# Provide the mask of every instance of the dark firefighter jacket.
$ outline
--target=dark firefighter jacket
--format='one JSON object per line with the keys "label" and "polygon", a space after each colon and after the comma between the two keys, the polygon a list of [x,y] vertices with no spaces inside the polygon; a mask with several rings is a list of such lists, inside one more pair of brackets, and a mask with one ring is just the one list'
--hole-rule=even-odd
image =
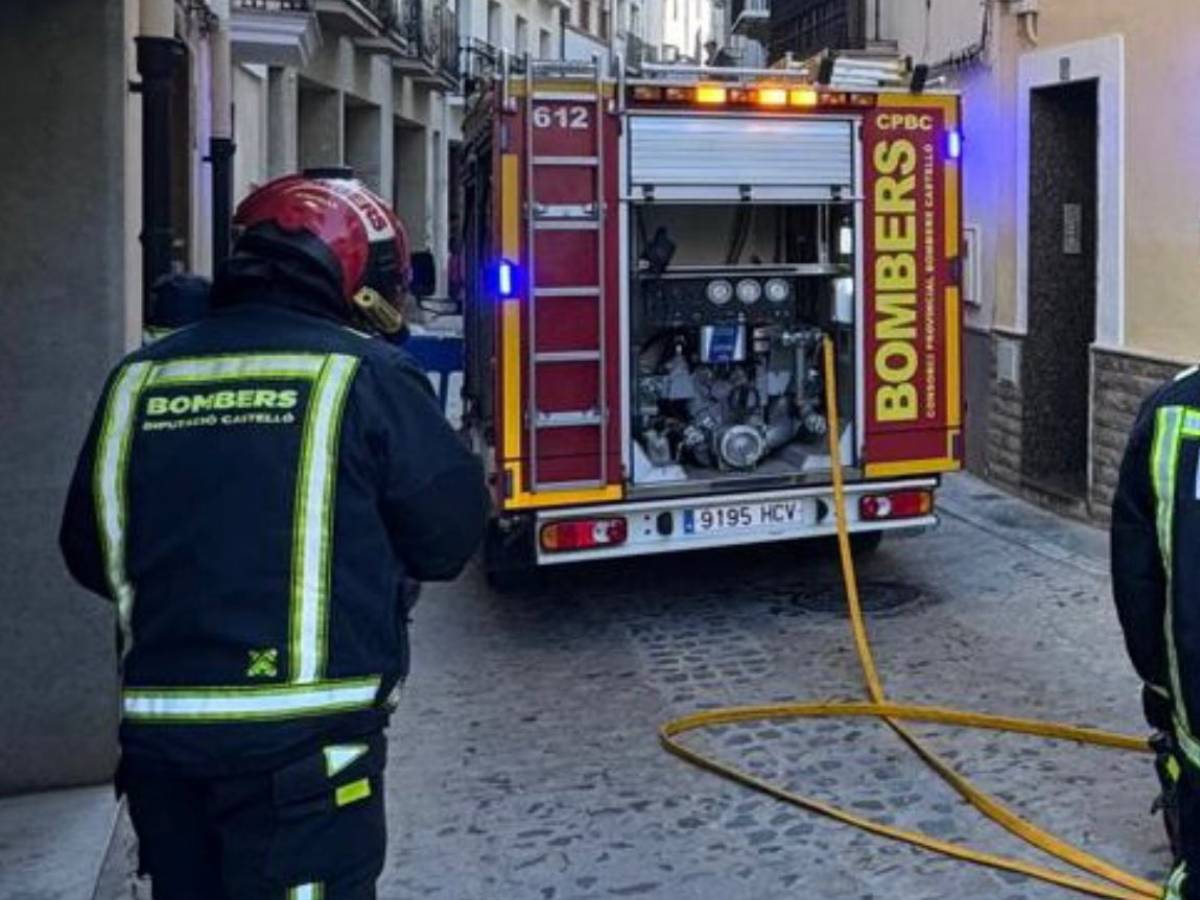
{"label": "dark firefighter jacket", "polygon": [[267,770],[330,740],[369,733],[386,723],[386,698],[408,667],[402,580],[447,580],[458,575],[482,536],[488,503],[480,465],[448,427],[425,379],[401,350],[315,315],[276,303],[239,303],[126,357],[106,385],[71,486],[61,531],[61,546],[70,571],[82,585],[116,602],[124,652],[121,740],[126,761],[198,776]]}
{"label": "dark firefighter jacket", "polygon": [[1200,626],[1200,494],[1200,374],[1191,369],[1155,393],[1143,406],[1134,426],[1123,461],[1113,509],[1111,562],[1116,603],[1132,662],[1146,685],[1148,718],[1155,727],[1173,729],[1186,756],[1200,766]]}

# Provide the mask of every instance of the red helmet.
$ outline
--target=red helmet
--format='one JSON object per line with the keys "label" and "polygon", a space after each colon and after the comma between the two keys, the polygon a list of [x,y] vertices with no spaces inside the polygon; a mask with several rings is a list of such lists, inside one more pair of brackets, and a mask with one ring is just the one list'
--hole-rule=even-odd
{"label": "red helmet", "polygon": [[409,249],[403,226],[388,205],[359,181],[349,169],[318,169],[279,178],[253,191],[237,208],[233,224],[251,234],[257,226],[274,225],[286,235],[310,235],[318,240],[319,247],[309,240],[296,241],[296,248],[330,272],[338,281],[350,318],[361,317],[372,327],[389,334],[402,328],[400,305],[409,282]]}

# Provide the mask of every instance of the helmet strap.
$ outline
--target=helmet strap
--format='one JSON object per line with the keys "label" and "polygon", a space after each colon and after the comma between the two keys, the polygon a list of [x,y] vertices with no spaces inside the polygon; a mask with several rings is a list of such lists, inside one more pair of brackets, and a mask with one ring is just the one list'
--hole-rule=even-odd
{"label": "helmet strap", "polygon": [[368,286],[364,286],[352,296],[353,306],[373,328],[384,334],[395,334],[402,329],[404,322],[401,312],[385,300],[379,292]]}

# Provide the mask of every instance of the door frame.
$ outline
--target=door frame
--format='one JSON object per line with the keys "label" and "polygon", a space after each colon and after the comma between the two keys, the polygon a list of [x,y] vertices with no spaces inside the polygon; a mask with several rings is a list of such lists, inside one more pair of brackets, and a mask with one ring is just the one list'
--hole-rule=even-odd
{"label": "door frame", "polygon": [[[1088,80],[1098,80],[1097,215],[1097,241],[1096,330],[1095,343],[1113,347],[1123,347],[1125,334],[1125,99],[1124,40],[1120,34],[1058,46],[1023,54],[1019,60],[1018,80],[1017,189],[1017,225],[1018,229],[1015,332],[1027,335],[1029,306],[1029,199],[1031,156],[1031,106],[1033,90]],[[1068,78],[1062,78],[1064,65],[1069,67]]]}
{"label": "door frame", "polygon": [[[1125,149],[1125,52],[1123,35],[1119,34],[1046,48],[1022,54],[1018,61],[1017,127],[1017,236],[1015,334],[1028,335],[1029,298],[1030,182],[1031,159],[1032,91],[1087,80],[1097,80],[1097,200],[1095,332],[1092,346],[1124,347],[1125,339]],[[1089,361],[1088,447],[1085,501],[1090,505],[1094,479],[1093,441],[1095,408],[1090,398],[1094,377],[1094,354]]]}

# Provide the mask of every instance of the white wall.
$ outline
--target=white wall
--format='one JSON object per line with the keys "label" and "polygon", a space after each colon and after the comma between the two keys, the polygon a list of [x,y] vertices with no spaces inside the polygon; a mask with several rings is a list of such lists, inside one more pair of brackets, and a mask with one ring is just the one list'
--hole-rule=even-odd
{"label": "white wall", "polygon": [[714,13],[712,0],[661,0],[661,45],[676,47],[680,58],[700,62],[704,57],[703,45],[711,39],[720,40],[720,36],[715,34],[713,25]]}
{"label": "white wall", "polygon": [[643,28],[644,32],[643,37],[647,44],[654,49],[655,53],[661,53],[665,24],[665,4],[670,0],[646,0],[643,6],[642,15],[644,22]]}
{"label": "white wall", "polygon": [[902,55],[911,55],[916,62],[936,63],[956,55],[980,40],[985,8],[984,0],[868,0],[867,19],[867,35],[869,39],[875,36],[875,10],[878,6],[882,38],[898,40]]}
{"label": "white wall", "polygon": [[[545,0],[503,0],[497,5],[485,0],[460,0],[460,41],[468,44],[474,41],[490,44],[513,53],[521,53],[528,49],[536,55],[540,53],[539,36],[543,29],[551,34],[551,45],[556,55],[560,40],[560,6]],[[528,48],[517,46],[516,24],[518,15],[525,21],[528,37]],[[493,21],[493,28],[489,30],[489,20]]]}
{"label": "white wall", "polygon": [[263,67],[235,65],[233,74],[234,118],[234,140],[237,147],[233,162],[233,203],[239,203],[254,186],[264,184],[268,179],[267,153],[268,149],[268,95],[266,71]]}
{"label": "white wall", "polygon": [[589,34],[584,33],[573,27],[569,27],[565,32],[564,53],[564,58],[571,60],[589,60],[597,55],[607,59],[608,49],[608,44]]}

